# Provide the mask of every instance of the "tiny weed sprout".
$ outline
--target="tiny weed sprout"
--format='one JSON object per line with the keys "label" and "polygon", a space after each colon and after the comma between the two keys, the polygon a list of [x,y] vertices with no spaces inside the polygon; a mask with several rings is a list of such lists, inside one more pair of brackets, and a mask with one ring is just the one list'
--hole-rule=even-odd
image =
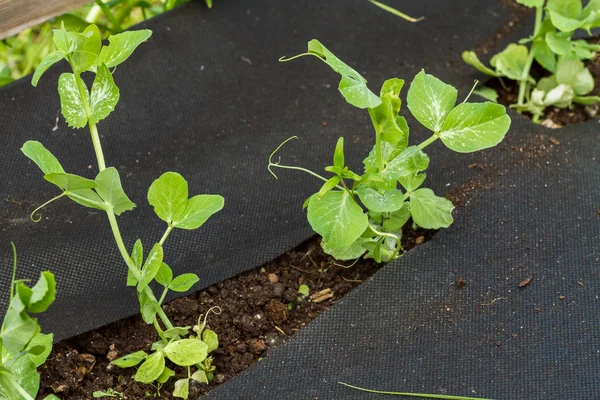
{"label": "tiny weed sprout", "polygon": [[407,95],[407,105],[414,118],[433,134],[420,145],[409,146],[409,128],[404,117],[398,115],[401,107],[400,93],[405,80],[394,78],[384,81],[379,97],[367,87],[367,81],[357,72],[339,59],[317,40],[308,42],[308,52],[281,61],[287,61],[307,55],[316,57],[342,76],[338,89],[347,102],[359,108],[368,110],[375,132],[375,144],[364,162],[364,172],[360,174],[351,171],[345,163],[343,138],[339,138],[334,153],[332,165],[324,169],[334,176],[327,179],[308,169],[285,165],[273,160],[275,154],[290,138],[280,145],[270,156],[268,168],[274,176],[273,167],[304,171],[325,182],[319,191],[305,201],[303,208],[307,208],[307,218],[313,230],[322,236],[322,246],[325,252],[340,260],[356,259],[365,254],[379,262],[388,262],[398,257],[402,251],[401,240],[403,226],[412,218],[413,224],[428,229],[447,228],[453,221],[453,204],[445,198],[436,196],[432,190],[422,187],[430,159],[422,150],[439,139],[450,149],[459,153],[468,153],[495,146],[503,139],[510,126],[510,119],[503,106],[489,102],[456,104],[457,89],[422,71],[415,76]]}
{"label": "tiny weed sprout", "polygon": [[[118,249],[128,268],[127,285],[136,288],[142,317],[145,322],[154,326],[160,340],[153,345],[150,354],[140,351],[116,360],[112,363],[124,368],[140,364],[135,377],[138,382],[163,384],[175,373],[164,363],[167,359],[179,366],[189,367],[197,365],[198,371],[194,374],[199,382],[207,382],[210,375],[203,370],[207,364],[208,353],[213,350],[216,342],[216,334],[190,334],[190,327],[174,327],[161,307],[169,291],[186,292],[199,280],[195,274],[187,273],[177,276],[163,260],[163,245],[174,229],[193,230],[200,228],[212,215],[223,208],[224,199],[217,195],[196,195],[189,198],[187,181],[178,173],[166,172],[151,184],[147,197],[157,216],[166,223],[166,231],[158,243],[153,244],[146,255],[141,240],[137,239],[130,253],[123,242],[116,216],[136,207],[123,190],[118,169],[106,166],[97,125],[114,110],[120,95],[110,69],[124,62],[138,46],[151,36],[151,30],[132,31],[110,36],[108,45],[103,46],[98,28],[92,24],[82,32],[67,32],[64,28],[54,31],[53,39],[57,49],[46,57],[35,72],[31,83],[35,86],[44,72],[53,64],[65,58],[71,66],[74,73],[63,73],[57,82],[63,117],[72,128],[89,127],[99,172],[93,179],[67,173],[54,155],[39,142],[27,141],[21,151],[42,170],[45,180],[57,186],[61,193],[41,207],[64,196],[83,206],[103,211],[107,217]],[[90,90],[80,75],[85,72],[96,74]],[[174,395],[187,399],[187,391],[180,389]],[[160,297],[155,296],[153,287],[163,287]],[[31,214],[33,220],[39,208]]]}
{"label": "tiny weed sprout", "polygon": [[[29,313],[41,313],[47,310],[55,298],[56,290],[56,284],[53,273],[46,271],[42,272],[36,284],[31,288],[25,285],[25,280],[16,280],[17,260],[16,249],[13,243],[13,269],[10,290],[10,303],[4,318],[0,334],[0,352],[1,356],[0,369],[0,398],[10,400],[35,400],[39,389],[40,376],[36,369],[45,362],[52,348],[53,334],[43,334],[35,318],[30,318]],[[49,395],[44,400],[58,399],[53,395]]]}
{"label": "tiny weed sprout", "polygon": [[[531,113],[534,121],[539,123],[546,107],[570,108],[575,103],[588,105],[600,102],[600,97],[588,95],[594,88],[594,80],[590,72],[584,65],[583,60],[592,59],[600,49],[600,45],[572,39],[576,30],[584,30],[591,34],[591,29],[600,26],[600,2],[592,0],[584,8],[581,0],[515,0],[521,4],[536,10],[534,30],[532,36],[520,40],[518,44],[511,43],[501,52],[493,56],[490,61],[491,68],[484,65],[478,58],[474,51],[464,51],[462,57],[465,62],[485,74],[498,78],[504,87],[503,78],[518,81],[519,91],[517,103],[510,106],[518,110]],[[531,68],[534,60],[547,71],[549,75],[536,81],[531,74]],[[487,98],[493,98],[494,94],[490,93],[491,89],[487,89],[487,93],[480,93]]]}

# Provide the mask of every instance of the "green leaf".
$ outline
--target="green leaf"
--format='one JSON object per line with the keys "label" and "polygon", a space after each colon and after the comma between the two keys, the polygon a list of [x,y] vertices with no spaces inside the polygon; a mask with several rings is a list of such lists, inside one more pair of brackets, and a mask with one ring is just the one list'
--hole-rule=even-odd
{"label": "green leaf", "polygon": [[410,195],[410,210],[413,220],[417,225],[426,229],[432,229],[447,228],[453,223],[452,212],[454,208],[453,203],[445,198],[436,196],[431,189],[419,189]]}
{"label": "green leaf", "polygon": [[462,54],[462,58],[465,63],[472,66],[481,72],[489,76],[498,77],[499,75],[493,70],[484,65],[479,59],[477,55],[474,51],[464,51]]}
{"label": "green leaf", "polygon": [[192,373],[191,379],[192,379],[197,382],[202,383],[208,384],[209,382],[208,378],[205,371],[201,370],[197,370],[193,375]]}
{"label": "green leaf", "polygon": [[74,191],[86,189],[91,189],[96,187],[97,185],[95,181],[72,174],[61,172],[55,172],[44,175],[44,179],[53,184],[66,191]]}
{"label": "green leaf", "polygon": [[164,349],[166,356],[174,363],[180,366],[189,366],[201,363],[208,356],[208,348],[207,344],[197,339],[193,338],[191,339],[186,339],[170,342]]}
{"label": "green leaf", "polygon": [[365,207],[371,211],[380,212],[391,212],[396,211],[401,208],[404,202],[404,194],[399,190],[395,189],[380,191],[373,188],[370,188],[363,186],[357,188],[357,193],[361,201],[365,206]]}
{"label": "green leaf", "polygon": [[367,81],[357,72],[339,59],[317,40],[313,39],[308,44],[308,54],[318,57],[327,64],[335,71],[341,75],[341,80],[338,87],[339,90],[348,103],[362,109],[375,107],[381,103],[380,98],[373,93],[367,86]]}
{"label": "green leaf", "polygon": [[86,207],[103,210],[106,210],[106,206],[103,201],[97,193],[90,189],[85,189],[81,190],[74,190],[68,193],[67,196],[77,203]]}
{"label": "green leaf", "polygon": [[368,218],[362,209],[348,193],[347,191],[330,191],[321,198],[313,196],[308,206],[308,220],[314,231],[321,235],[324,241],[328,242],[332,246],[339,248],[349,246],[364,232],[368,225]]}
{"label": "green leaf", "polygon": [[435,132],[439,132],[448,113],[454,108],[457,97],[457,90],[453,87],[430,75],[423,70],[416,75],[411,84],[407,96],[407,106],[413,115],[422,125]]}
{"label": "green leaf", "polygon": [[464,103],[459,105],[450,112],[445,120],[439,136],[446,146],[452,150],[461,153],[467,153],[476,151],[495,146],[503,139],[510,126],[511,119],[506,113],[504,106],[494,103],[487,102],[483,103]]}
{"label": "green leaf", "polygon": [[42,272],[38,281],[35,286],[32,287],[32,294],[26,311],[33,313],[40,313],[45,311],[55,299],[56,291],[56,282],[53,274],[49,271]]}
{"label": "green leaf", "polygon": [[382,225],[384,230],[391,233],[400,233],[403,227],[407,222],[411,216],[410,207],[410,203],[405,202],[400,210],[397,211],[390,214],[389,217],[384,220]]}
{"label": "green leaf", "polygon": [[487,100],[494,102],[497,102],[498,98],[498,93],[493,89],[485,86],[481,86],[473,91],[473,93],[478,95],[482,97]]}
{"label": "green leaf", "polygon": [[148,191],[148,201],[154,208],[154,210],[158,217],[169,224],[182,219],[185,214],[188,202],[188,186],[187,182],[180,174],[173,172],[166,172],[152,183]]}
{"label": "green leaf", "polygon": [[138,351],[133,353],[132,353],[112,361],[111,364],[115,365],[121,368],[127,368],[135,366],[145,360],[148,355],[145,351]]}
{"label": "green leaf", "polygon": [[160,376],[156,379],[156,382],[163,384],[167,382],[171,377],[175,376],[175,372],[171,369],[167,367],[166,366]]}
{"label": "green leaf", "polygon": [[53,335],[49,334],[37,333],[31,340],[27,346],[26,351],[29,351],[28,356],[32,361],[36,367],[41,366],[45,361],[49,355],[52,349],[53,341]]}
{"label": "green leaf", "polygon": [[135,380],[142,383],[151,383],[157,379],[162,373],[165,367],[165,362],[164,353],[161,351],[157,351],[157,352],[147,357],[141,365],[137,371],[135,376]]}
{"label": "green leaf", "polygon": [[[409,130],[405,118],[397,115],[395,102],[388,96],[382,96],[382,104],[381,104],[375,108],[370,108],[369,113],[373,125],[377,133],[380,134],[383,140],[392,144],[400,144],[406,148],[408,141]],[[399,102],[397,106],[399,110]]]}
{"label": "green leaf", "polygon": [[582,2],[579,0],[548,0],[547,7],[552,23],[555,27],[564,32],[571,32],[577,29],[584,27],[588,29],[597,24],[598,15],[594,9],[596,5],[595,3],[587,6],[584,13],[582,9]]}
{"label": "green leaf", "polygon": [[391,101],[393,105],[393,109],[396,114],[400,111],[401,101],[399,95],[403,87],[405,82],[403,79],[395,78],[388,79],[384,82],[380,91],[380,98],[387,97]]}
{"label": "green leaf", "polygon": [[88,70],[93,70],[98,60],[98,56],[102,45],[101,40],[101,35],[98,27],[92,24],[87,27],[82,33],[73,32],[69,32],[70,46],[67,58],[75,74],[79,74]]}
{"label": "green leaf", "polygon": [[177,292],[185,292],[191,289],[192,286],[196,284],[199,280],[198,276],[192,273],[185,273],[174,278],[168,286],[170,290]]}
{"label": "green leaf", "polygon": [[173,396],[185,399],[188,399],[189,393],[189,380],[190,379],[186,378],[184,379],[180,379],[175,382],[174,387]]}
{"label": "green leaf", "polygon": [[111,207],[113,211],[117,216],[126,211],[132,210],[135,206],[129,199],[122,189],[121,182],[118,171],[113,167],[109,167],[99,173],[96,178],[97,187],[96,190],[107,206]]}
{"label": "green leaf", "polygon": [[578,60],[563,60],[558,63],[557,70],[555,77],[558,84],[564,84],[572,87],[574,91],[577,95],[584,95],[592,91],[594,87],[594,79],[589,70],[585,67],[583,62]]}
{"label": "green leaf", "polygon": [[418,146],[412,146],[407,148],[402,152],[388,162],[383,170],[379,174],[384,181],[389,182],[395,182],[401,178],[427,169],[430,159]]}
{"label": "green leaf", "polygon": [[[53,41],[58,51],[69,52],[70,50],[71,40],[68,33],[65,29],[53,29]],[[64,24],[63,27],[64,28]]]}
{"label": "green leaf", "polygon": [[169,285],[172,281],[173,277],[173,273],[171,269],[167,264],[163,262],[155,277],[155,280],[160,284],[165,287],[168,287]]}
{"label": "green leaf", "polygon": [[341,261],[348,260],[352,260],[356,259],[360,257],[364,254],[366,250],[362,245],[373,240],[370,238],[359,237],[355,242],[348,246],[340,248],[330,246],[327,242],[323,241],[321,242],[321,246],[324,252],[330,255],[336,259]]}
{"label": "green leaf", "polygon": [[40,377],[35,365],[33,361],[28,357],[19,357],[11,367],[12,376],[16,383],[28,393],[32,398],[36,397],[39,389]]}
{"label": "green leaf", "polygon": [[420,187],[423,183],[426,177],[426,174],[422,173],[424,174],[416,174],[403,177],[402,176],[399,180],[400,184],[407,190],[405,191],[411,192],[415,190]]}
{"label": "green leaf", "polygon": [[149,39],[152,34],[152,31],[145,29],[146,30],[131,31],[120,33],[121,34],[112,35],[108,38],[109,42],[109,46],[104,46],[100,52],[99,63],[104,63],[109,69],[120,64],[126,60],[140,44]]}
{"label": "green leaf", "polygon": [[336,143],[336,147],[334,152],[333,165],[337,167],[342,168],[345,166],[344,151],[344,141],[343,137],[340,137]]}
{"label": "green leaf", "polygon": [[340,177],[336,175],[324,183],[318,193],[318,197],[321,198],[327,193],[331,190],[341,181],[341,177]]}
{"label": "green leaf", "polygon": [[155,300],[147,300],[141,308],[142,319],[148,324],[153,324],[155,319],[156,314],[160,308],[160,304]]}
{"label": "green leaf", "polygon": [[38,141],[26,141],[20,150],[39,167],[45,175],[52,173],[64,173],[64,169],[54,155],[48,150]]}
{"label": "green leaf", "polygon": [[178,220],[173,222],[172,226],[182,229],[193,230],[200,227],[214,214],[222,209],[224,205],[224,198],[219,195],[196,195],[188,200],[186,209],[184,215]]}
{"label": "green leaf", "polygon": [[215,332],[209,329],[205,329],[202,333],[202,340],[207,346],[207,353],[210,353],[217,349],[219,345],[218,336]]}
{"label": "green leaf", "polygon": [[548,32],[545,36],[545,40],[550,50],[556,54],[561,55],[565,55],[571,51],[573,46],[570,40],[571,34],[568,32],[565,33],[561,32]]}
{"label": "green leaf", "polygon": [[[131,254],[131,258],[134,263],[136,268],[140,271],[143,265],[143,247],[142,243],[139,238],[134,244]],[[127,286],[136,286],[138,282],[132,273],[128,270],[127,282]]]}
{"label": "green leaf", "polygon": [[91,114],[89,118],[89,123],[94,124],[106,118],[114,109],[118,101],[120,96],[118,87],[115,84],[111,73],[105,64],[100,64],[91,90],[90,101]]}
{"label": "green leaf", "polygon": [[40,63],[36,69],[31,82],[34,87],[36,87],[41,77],[52,65],[61,60],[66,56],[66,52],[62,51],[54,51],[46,56]]}
{"label": "green leaf", "polygon": [[[497,74],[504,76],[517,81],[521,81],[523,72],[527,63],[528,53],[527,46],[511,43],[501,52],[492,57],[490,63],[496,70]],[[528,76],[526,79],[533,82],[532,78]]]}
{"label": "green leaf", "polygon": [[161,267],[163,258],[163,250],[162,246],[158,243],[156,243],[151,250],[142,268],[141,273],[141,278],[137,286],[138,292],[142,292],[154,278],[158,272]]}
{"label": "green leaf", "polygon": [[39,331],[39,327],[36,322],[23,312],[18,312],[11,306],[10,306],[4,318],[3,329],[0,335],[2,341],[2,345],[10,354],[17,354],[24,350],[28,344]]}
{"label": "green leaf", "polygon": [[[75,128],[82,128],[86,126],[88,119],[84,104],[84,99],[81,98],[75,75],[71,73],[64,73],[59,77],[58,84],[58,88],[63,116],[70,127]],[[87,103],[89,100],[89,93],[85,85],[82,85],[86,99],[85,100]]]}
{"label": "green leaf", "polygon": [[556,56],[553,52],[548,45],[545,40],[536,40],[532,46],[532,52],[534,52],[534,59],[544,68],[549,71],[553,73],[556,71]]}
{"label": "green leaf", "polygon": [[164,336],[168,339],[176,338],[177,337],[181,337],[185,336],[189,334],[190,326],[185,326],[187,327],[174,327],[164,331]]}
{"label": "green leaf", "polygon": [[[400,154],[406,149],[405,145],[400,143],[393,145],[385,141],[381,143],[381,149],[382,157],[384,164],[388,162],[396,157]],[[363,161],[365,168],[365,173],[374,173],[378,172],[378,167],[376,155],[376,146],[373,146],[372,150],[367,157]]]}

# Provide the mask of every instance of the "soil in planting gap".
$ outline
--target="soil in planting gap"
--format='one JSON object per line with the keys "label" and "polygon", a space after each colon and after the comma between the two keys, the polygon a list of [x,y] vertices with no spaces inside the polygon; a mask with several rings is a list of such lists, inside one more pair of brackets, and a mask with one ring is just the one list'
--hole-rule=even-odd
{"label": "soil in planting gap", "polygon": [[[572,108],[566,108],[550,107],[546,108],[544,115],[540,118],[542,125],[551,128],[559,128],[566,125],[573,124],[578,124],[591,119],[598,119],[600,116],[600,104],[588,105],[574,104]],[[496,77],[485,83],[485,85],[496,90],[499,93],[498,102],[506,106],[517,103],[519,89],[518,82],[512,80],[504,79],[505,88]],[[595,86],[592,92],[588,94],[589,96],[596,95],[600,95],[600,54],[598,54],[591,60],[584,61],[585,66],[590,70],[595,82]],[[537,80],[552,75],[538,64],[534,62],[531,71],[531,75]],[[586,40],[590,43],[596,44],[600,43],[600,38],[595,37]],[[531,118],[531,114],[527,113],[522,114]]]}
{"label": "soil in planting gap", "polygon": [[[212,307],[219,306],[222,314],[209,316],[207,325],[219,335],[220,346],[212,355],[217,369],[215,379],[208,385],[190,384],[190,400],[201,396],[258,361],[354,288],[359,285],[383,266],[371,260],[361,259],[353,265],[349,262],[339,263],[322,251],[319,238],[315,237],[269,263],[214,285],[198,293],[172,301],[163,307],[173,323],[179,326],[194,326],[198,317]],[[149,351],[151,344],[158,339],[153,327],[146,324],[138,317],[131,317],[56,344],[46,363],[40,369],[42,383],[38,400],[53,392],[63,399],[76,400],[91,399],[94,391],[105,391],[110,388],[123,394],[125,399],[147,399],[158,392],[153,386],[136,383],[133,378],[136,368],[122,369],[112,365],[110,361],[139,350]],[[403,248],[408,250],[431,239],[436,231],[413,230],[408,223],[403,236]],[[160,399],[171,399],[175,378],[160,389]],[[305,298],[297,292],[300,285],[307,285],[311,291]],[[175,368],[178,379],[188,375],[182,368]]]}

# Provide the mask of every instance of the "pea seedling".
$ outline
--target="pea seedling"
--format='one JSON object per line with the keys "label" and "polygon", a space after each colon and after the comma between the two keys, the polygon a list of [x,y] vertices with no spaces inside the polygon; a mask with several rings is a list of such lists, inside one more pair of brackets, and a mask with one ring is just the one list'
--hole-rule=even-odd
{"label": "pea seedling", "polygon": [[[7,313],[4,318],[0,334],[0,398],[10,400],[35,400],[39,389],[40,376],[36,369],[45,362],[52,348],[53,334],[43,334],[36,319],[29,317],[29,313],[41,313],[47,310],[55,298],[56,286],[54,275],[48,271],[42,272],[37,283],[31,288],[25,285],[25,280],[16,280],[17,260],[16,249],[13,243],[13,269],[10,290],[10,301]],[[54,396],[49,395],[44,400],[58,399]]]}
{"label": "pea seedling", "polygon": [[[273,156],[289,139],[284,142],[270,155],[268,167],[272,174],[275,167],[304,171],[325,182],[319,191],[306,200],[303,207],[307,209],[307,218],[314,231],[321,235],[323,250],[339,260],[355,259],[365,254],[379,262],[388,262],[398,257],[401,251],[402,228],[411,217],[415,225],[428,229],[447,228],[453,221],[453,204],[445,198],[436,196],[431,189],[421,188],[430,159],[422,150],[439,139],[451,150],[461,153],[468,153],[495,146],[503,139],[510,126],[510,120],[503,106],[489,102],[456,104],[457,89],[422,71],[415,76],[407,95],[408,109],[423,126],[432,132],[432,136],[417,146],[408,146],[409,128],[404,117],[398,115],[401,107],[400,93],[405,81],[394,77],[385,81],[378,97],[367,86],[367,81],[357,72],[339,59],[317,40],[308,42],[308,52],[281,61],[287,61],[303,56],[315,56],[341,75],[339,90],[347,102],[359,108],[368,110],[375,132],[375,145],[364,162],[364,173],[360,175],[350,170],[345,162],[342,137],[338,139],[333,158],[333,165],[324,169],[334,175],[330,178],[325,178],[308,169],[280,164],[280,160],[273,162]],[[404,188],[404,192],[398,188],[398,183]]]}
{"label": "pea seedling", "polygon": [[[591,34],[590,29],[600,26],[600,2],[592,0],[584,8],[580,0],[515,0],[521,4],[536,10],[534,30],[532,36],[520,40],[518,44],[511,43],[501,52],[493,56],[490,61],[492,69],[484,65],[473,51],[467,51],[462,54],[463,60],[485,74],[498,78],[504,87],[503,77],[519,82],[519,91],[517,103],[510,106],[518,110],[531,113],[534,122],[539,122],[547,107],[570,108],[574,103],[589,105],[600,102],[600,97],[588,95],[594,88],[594,79],[582,61],[592,59],[600,49],[600,45],[588,43],[584,40],[572,40],[573,35],[578,28]],[[536,80],[530,74],[534,60],[552,75]],[[530,43],[529,48],[525,45]]]}
{"label": "pea seedling", "polygon": [[[163,260],[163,245],[174,228],[189,230],[198,229],[215,213],[222,209],[225,200],[219,195],[198,195],[188,198],[188,183],[179,173],[166,172],[152,183],[148,191],[148,201],[159,218],[168,224],[166,230],[159,242],[154,244],[145,258],[141,239],[136,241],[130,254],[125,246],[116,217],[125,212],[133,209],[135,205],[124,192],[118,170],[113,167],[106,167],[97,124],[114,110],[120,95],[109,68],[113,68],[125,61],[137,47],[151,36],[151,30],[132,31],[110,36],[108,45],[103,47],[98,27],[91,25],[81,33],[55,29],[53,39],[57,49],[43,60],[33,76],[32,83],[35,87],[43,73],[53,64],[65,58],[71,66],[74,73],[63,73],[58,80],[58,89],[64,118],[71,128],[82,128],[88,125],[96,156],[99,172],[93,180],[66,172],[54,155],[39,142],[27,141],[21,151],[42,169],[46,180],[55,185],[61,190],[60,194],[42,206],[65,196],[83,206],[104,211],[107,217],[119,251],[128,268],[127,285],[136,287],[142,317],[145,322],[154,326],[160,339],[153,345],[151,355],[140,351],[112,362],[123,368],[141,364],[135,376],[136,381],[147,383],[164,383],[175,373],[164,364],[166,359],[178,365],[186,367],[202,365],[212,347],[204,338],[189,335],[190,327],[175,327],[161,308],[169,291],[186,292],[200,279],[194,274],[187,273],[174,277],[171,269]],[[90,91],[80,75],[85,72],[93,72],[95,77]],[[164,288],[158,300],[150,285],[155,282]]]}

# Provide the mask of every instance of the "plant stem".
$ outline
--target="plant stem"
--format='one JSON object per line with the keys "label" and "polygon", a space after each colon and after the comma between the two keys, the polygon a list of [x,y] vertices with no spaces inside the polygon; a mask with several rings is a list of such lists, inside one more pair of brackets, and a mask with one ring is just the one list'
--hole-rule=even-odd
{"label": "plant stem", "polygon": [[[531,68],[535,55],[535,38],[531,46],[526,63],[522,72],[520,81],[519,82],[519,86],[518,105],[523,105],[528,84],[528,80]],[[536,8],[536,16],[534,30],[534,38],[538,34],[541,26],[543,13],[543,6]]]}
{"label": "plant stem", "polygon": [[486,400],[488,399],[477,398],[458,396],[445,395],[431,394],[415,393],[401,392],[396,392],[376,390],[368,389],[352,385],[342,382],[338,382],[339,384],[358,390],[366,392],[373,393],[388,395],[404,396],[413,397],[428,398],[437,399],[460,400]]}
{"label": "plant stem", "polygon": [[[93,146],[95,151],[99,169],[99,172],[102,172],[106,167],[104,157],[100,140],[96,124],[94,123],[88,122],[89,128],[91,134]],[[88,120],[91,117],[92,113],[87,94],[87,88],[84,83],[79,74],[75,74],[76,80],[78,86],[80,97],[84,106]]]}
{"label": "plant stem", "polygon": [[401,240],[395,235],[390,233],[384,232],[378,230],[371,224],[369,224],[369,228],[376,234],[379,236],[392,238],[393,239],[397,242],[397,247],[393,254],[392,255],[392,260],[395,259],[400,249],[402,249]]}
{"label": "plant stem", "polygon": [[103,171],[106,167],[102,148],[96,124],[89,123],[89,126],[92,139],[93,145],[95,151],[98,164],[99,172]]}
{"label": "plant stem", "polygon": [[167,229],[162,237],[159,242],[159,243],[162,247],[164,244],[164,243],[173,229],[174,227],[170,225],[169,225]]}
{"label": "plant stem", "polygon": [[437,140],[439,137],[435,132],[430,138],[421,143],[418,147],[422,150]]}
{"label": "plant stem", "polygon": [[163,291],[163,292],[158,302],[160,306],[163,302],[166,297],[167,294],[169,290],[170,289],[166,288]]}
{"label": "plant stem", "polygon": [[[115,241],[120,252],[130,271],[137,281],[141,281],[141,274],[130,257],[122,238],[114,212],[110,209],[106,211],[108,217]],[[167,329],[170,329],[174,326],[172,324],[162,309],[163,308],[158,308],[157,313],[160,318],[165,325]],[[144,291],[150,300],[157,301],[150,287],[147,286]]]}
{"label": "plant stem", "polygon": [[384,165],[382,157],[381,146],[381,135],[380,133],[376,133],[376,142],[375,146],[376,150],[376,158],[378,166],[379,171],[383,171],[384,169]]}
{"label": "plant stem", "polygon": [[112,12],[109,8],[103,1],[104,0],[96,0],[96,5],[100,8],[107,18],[113,25],[113,28],[118,31],[123,31],[123,28]]}

